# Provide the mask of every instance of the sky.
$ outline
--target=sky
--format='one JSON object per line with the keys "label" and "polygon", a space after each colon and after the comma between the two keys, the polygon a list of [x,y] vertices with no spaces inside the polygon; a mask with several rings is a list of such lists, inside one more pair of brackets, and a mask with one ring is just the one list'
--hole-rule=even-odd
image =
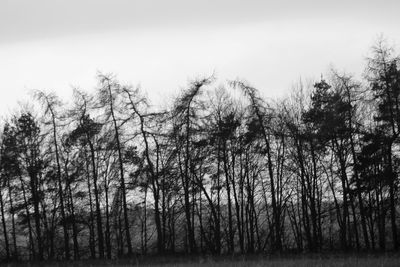
{"label": "sky", "polygon": [[400,15],[400,1],[392,0],[379,1],[371,0],[336,1],[286,0],[274,1],[266,0],[66,0],[0,0],[0,116],[13,111],[19,101],[28,101],[29,92],[34,89],[57,92],[66,102],[72,97],[72,88],[78,88],[92,92],[96,86],[96,76],[97,72],[114,73],[121,82],[141,86],[155,106],[165,104],[194,78],[216,74],[219,83],[238,78],[247,80],[267,98],[275,98],[285,96],[299,79],[308,80],[318,79],[323,73],[327,73],[331,67],[361,76],[373,42],[382,34],[397,48],[400,41]]}

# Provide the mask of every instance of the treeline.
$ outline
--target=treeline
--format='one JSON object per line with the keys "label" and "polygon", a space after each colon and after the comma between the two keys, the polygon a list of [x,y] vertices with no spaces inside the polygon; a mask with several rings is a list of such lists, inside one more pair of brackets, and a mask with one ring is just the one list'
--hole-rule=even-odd
{"label": "treeline", "polygon": [[358,81],[353,76],[333,71],[309,88],[300,83],[293,88],[291,96],[279,101],[264,101],[257,89],[238,79],[219,86],[213,77],[193,80],[167,110],[152,109],[141,89],[122,84],[112,75],[99,74],[96,91],[93,95],[74,89],[72,104],[63,104],[55,94],[35,91],[36,108],[23,109],[4,121],[1,137],[0,162],[0,210],[1,214],[0,255],[5,260],[79,259],[84,258],[113,258],[140,253],[271,253],[284,251],[361,250],[399,250],[399,191],[400,75],[399,60],[383,42],[378,42],[367,62],[363,81]]}

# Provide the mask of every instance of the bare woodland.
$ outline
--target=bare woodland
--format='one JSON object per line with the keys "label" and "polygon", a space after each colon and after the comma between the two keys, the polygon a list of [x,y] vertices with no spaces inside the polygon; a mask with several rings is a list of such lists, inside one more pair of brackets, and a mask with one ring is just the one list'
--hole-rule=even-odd
{"label": "bare woodland", "polygon": [[98,74],[96,91],[92,94],[74,88],[72,101],[65,103],[55,94],[38,90],[34,92],[35,108],[23,108],[2,122],[0,145],[0,258],[5,261],[18,260],[84,259],[89,258],[111,259],[140,254],[188,253],[231,254],[338,251],[399,251],[399,241],[400,102],[400,63],[395,51],[383,42],[376,42],[365,65],[365,72],[359,81],[353,75],[333,70],[311,85],[300,82],[293,87],[289,96],[278,101],[264,99],[260,91],[245,80],[218,81],[214,76],[196,79],[188,84],[170,106],[164,109],[152,106],[142,88],[120,83],[114,74]]}

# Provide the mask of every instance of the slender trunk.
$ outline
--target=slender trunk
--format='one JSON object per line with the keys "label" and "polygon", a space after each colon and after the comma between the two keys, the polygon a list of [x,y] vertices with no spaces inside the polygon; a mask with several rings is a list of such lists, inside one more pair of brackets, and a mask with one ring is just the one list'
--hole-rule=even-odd
{"label": "slender trunk", "polygon": [[72,195],[72,191],[71,184],[69,180],[68,161],[68,159],[65,163],[65,172],[67,180],[67,191],[69,199],[70,204],[68,205],[70,206],[71,218],[73,237],[73,241],[74,259],[76,260],[80,258],[79,253],[79,247],[77,235],[78,235],[77,230],[76,220],[75,213],[74,200]]}
{"label": "slender trunk", "polygon": [[99,256],[101,259],[104,258],[104,241],[102,225],[102,218],[100,204],[98,188],[97,181],[98,180],[95,162],[95,153],[93,145],[89,138],[88,139],[88,143],[90,151],[91,157],[92,172],[93,178],[93,183],[95,199],[96,213],[97,232],[98,236],[98,242]]}
{"label": "slender trunk", "polygon": [[10,177],[7,177],[7,183],[9,199],[11,216],[12,222],[12,231],[13,245],[14,249],[13,256],[14,259],[18,259],[19,255],[18,254],[17,244],[16,237],[15,215],[12,193],[10,181]]}
{"label": "slender trunk", "polygon": [[36,237],[38,248],[38,260],[43,260],[43,247],[41,231],[41,219],[40,210],[39,203],[40,205],[39,198],[39,194],[37,174],[32,172],[30,174],[29,172],[30,180],[31,194],[34,207],[34,217],[35,223]]}
{"label": "slender trunk", "polygon": [[94,234],[94,224],[93,207],[93,203],[91,189],[90,175],[89,166],[89,161],[87,158],[87,152],[85,151],[86,170],[87,176],[87,181],[89,200],[89,206],[90,210],[89,217],[89,245],[91,256],[92,259],[96,258],[96,254],[94,240],[95,239]]}
{"label": "slender trunk", "polygon": [[56,159],[57,167],[58,191],[60,201],[61,217],[61,218],[63,222],[64,244],[65,254],[66,259],[69,260],[70,258],[69,238],[67,225],[65,212],[64,201],[64,195],[62,186],[61,169],[59,157],[59,153],[57,140],[56,127],[55,116],[51,107],[50,106],[51,116],[52,116],[53,132],[54,143]]}
{"label": "slender trunk", "polygon": [[392,148],[391,144],[389,147],[388,158],[388,165],[389,171],[388,171],[390,176],[389,183],[390,211],[391,216],[390,218],[391,222],[392,236],[393,244],[393,248],[396,252],[399,248],[398,239],[397,233],[396,214],[396,206],[395,201],[396,203],[395,196],[395,174],[393,170],[392,161]]}
{"label": "slender trunk", "polygon": [[229,171],[227,162],[226,149],[226,142],[224,142],[223,145],[223,160],[225,175],[226,188],[227,192],[228,212],[228,252],[233,253],[234,251],[234,240],[233,223],[232,213],[231,192],[229,175]]}
{"label": "slender trunk", "polygon": [[184,161],[185,167],[185,183],[186,187],[185,194],[185,209],[187,222],[188,232],[188,237],[190,252],[192,253],[196,252],[196,247],[194,233],[194,229],[192,228],[191,213],[195,211],[193,209],[192,212],[190,208],[189,191],[190,189],[189,184],[191,184],[189,175],[189,171],[190,165],[189,167],[190,159],[190,107],[190,103],[187,107],[186,116],[186,132],[185,159],[185,163]]}
{"label": "slender trunk", "polygon": [[275,183],[274,178],[273,169],[273,165],[270,146],[270,142],[264,124],[263,119],[257,108],[256,114],[259,121],[264,139],[267,157],[267,166],[270,179],[271,193],[271,201],[273,213],[273,222],[272,224],[274,228],[273,235],[273,244],[274,242],[273,249],[281,252],[282,248],[280,229],[281,225],[280,220],[280,216],[278,213],[278,209],[276,201]]}
{"label": "slender trunk", "polygon": [[313,248],[315,249],[319,249],[320,247],[318,235],[318,229],[317,220],[318,222],[317,209],[316,199],[317,191],[316,193],[317,187],[317,176],[318,178],[317,169],[317,163],[314,145],[311,140],[310,146],[311,150],[312,162],[312,181],[309,181],[309,176],[307,176],[309,190],[308,188],[310,203],[311,218],[313,229]]}
{"label": "slender trunk", "polygon": [[22,191],[23,196],[24,204],[27,220],[28,228],[28,232],[30,249],[30,253],[34,259],[36,254],[35,252],[35,248],[33,238],[31,221],[30,217],[29,206],[26,195],[26,191],[24,186],[24,182],[23,181],[22,176],[19,176],[20,180]]}
{"label": "slender trunk", "polygon": [[111,249],[111,243],[110,224],[109,203],[109,190],[108,183],[107,179],[106,179],[104,187],[105,192],[106,210],[106,234],[105,232],[106,238],[105,236],[106,242],[106,246],[107,258],[110,259],[112,258]]}
{"label": "slender trunk", "polygon": [[[160,192],[158,182],[158,167],[155,171],[154,165],[150,158],[149,148],[149,144],[146,131],[145,132],[144,117],[140,114],[133,101],[130,92],[126,91],[128,95],[131,105],[131,107],[135,113],[139,117],[140,123],[140,129],[145,145],[145,154],[146,160],[148,165],[151,178],[151,182],[153,191],[154,203],[154,212],[157,234],[157,248],[159,253],[162,253],[164,250],[164,243],[161,223],[159,207],[160,196]],[[159,149],[156,141],[157,150],[156,152],[157,160],[158,164],[158,153]]]}
{"label": "slender trunk", "polygon": [[122,192],[123,211],[125,228],[125,232],[127,243],[128,251],[128,255],[132,255],[132,246],[130,232],[130,227],[128,217],[128,212],[126,196],[126,188],[124,176],[124,170],[122,154],[122,149],[121,147],[119,133],[114,111],[113,97],[110,84],[108,84],[108,89],[110,100],[110,109],[113,122],[114,126],[115,136],[117,146],[119,166],[120,172],[120,184]]}
{"label": "slender trunk", "polygon": [[[353,170],[354,176],[356,183],[356,189],[359,208],[361,220],[361,225],[363,233],[363,237],[366,249],[369,250],[370,246],[367,227],[366,218],[364,207],[364,203],[362,197],[362,192],[361,183],[357,167],[357,158],[355,148],[355,143],[353,133],[353,121],[352,108],[351,107],[348,113],[349,127],[349,136],[351,153],[353,161]],[[350,87],[346,85],[347,100],[350,108],[352,103],[351,96]]]}
{"label": "slender trunk", "polygon": [[[0,191],[0,208],[2,220],[2,223],[5,246],[6,254],[6,260],[8,261],[10,258],[10,249],[9,245],[8,234],[6,224],[5,213],[4,208],[4,204],[1,190]],[[0,188],[1,189],[1,187]]]}
{"label": "slender trunk", "polygon": [[73,238],[74,255],[74,259],[77,260],[80,258],[79,254],[79,250],[78,235],[76,219],[75,214],[74,200],[72,194],[72,190],[70,184],[69,184],[68,188],[70,201],[71,215],[72,224]]}
{"label": "slender trunk", "polygon": [[215,243],[217,255],[221,253],[221,237],[220,220],[221,216],[220,201],[220,193],[221,189],[220,180],[220,172],[221,174],[220,167],[220,144],[218,141],[217,158],[217,175],[216,179],[217,179],[217,209],[216,213],[217,213],[215,220]]}
{"label": "slender trunk", "polygon": [[240,249],[241,253],[244,253],[244,241],[242,231],[242,225],[240,217],[240,209],[236,187],[236,183],[235,178],[236,180],[235,173],[235,156],[233,151],[231,151],[232,174],[231,177],[232,185],[232,189],[235,202],[235,211],[237,223],[238,232]]}

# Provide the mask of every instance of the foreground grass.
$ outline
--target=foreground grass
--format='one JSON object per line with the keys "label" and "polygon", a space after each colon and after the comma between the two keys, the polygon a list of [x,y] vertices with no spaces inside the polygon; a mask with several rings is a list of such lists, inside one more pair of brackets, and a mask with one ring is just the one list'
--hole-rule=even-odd
{"label": "foreground grass", "polygon": [[328,266],[343,267],[347,266],[366,267],[400,266],[400,255],[302,255],[300,256],[276,256],[272,257],[262,256],[240,257],[239,256],[231,257],[227,256],[223,257],[200,256],[196,257],[175,256],[171,257],[159,257],[161,256],[141,258],[117,260],[108,260],[104,261],[96,260],[84,260],[75,262],[71,261],[67,262],[53,262],[31,263],[14,263],[4,264],[8,267],[49,266],[57,266],[61,267],[72,266],[80,267],[103,266],[164,266],[171,267],[175,266],[180,267],[188,266],[193,267],[203,267],[207,266],[214,267],[240,267],[245,266],[254,267],[258,266],[273,267],[311,267]]}

